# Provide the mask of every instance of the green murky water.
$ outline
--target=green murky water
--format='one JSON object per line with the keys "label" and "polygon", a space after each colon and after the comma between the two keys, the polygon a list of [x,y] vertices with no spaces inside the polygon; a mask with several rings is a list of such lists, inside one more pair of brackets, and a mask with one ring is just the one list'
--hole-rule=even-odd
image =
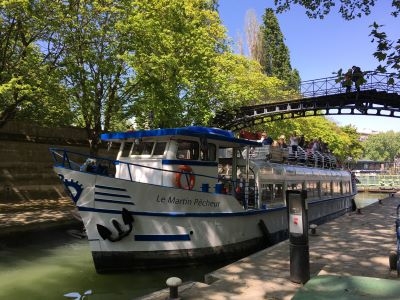
{"label": "green murky water", "polygon": [[29,245],[21,247],[18,242],[6,243],[0,240],[0,299],[18,300],[23,299],[31,300],[54,299],[77,299],[64,296],[65,294],[74,293],[82,295],[90,289],[92,294],[83,299],[105,299],[109,300],[116,299],[132,299],[166,287],[165,283],[166,279],[172,276],[178,276],[184,281],[203,281],[204,275],[219,266],[208,266],[156,271],[141,271],[116,274],[96,274],[87,241],[72,238],[64,231],[45,233],[49,236],[28,236],[29,241],[23,242]]}

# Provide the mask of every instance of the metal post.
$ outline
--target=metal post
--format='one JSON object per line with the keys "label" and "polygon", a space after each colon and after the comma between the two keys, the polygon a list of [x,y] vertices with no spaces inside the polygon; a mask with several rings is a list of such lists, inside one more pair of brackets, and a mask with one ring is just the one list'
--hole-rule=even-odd
{"label": "metal post", "polygon": [[310,278],[309,248],[308,237],[308,207],[306,203],[307,194],[306,190],[296,191],[286,190],[286,196],[288,205],[287,206],[289,234],[290,248],[290,281],[297,283],[306,283]]}

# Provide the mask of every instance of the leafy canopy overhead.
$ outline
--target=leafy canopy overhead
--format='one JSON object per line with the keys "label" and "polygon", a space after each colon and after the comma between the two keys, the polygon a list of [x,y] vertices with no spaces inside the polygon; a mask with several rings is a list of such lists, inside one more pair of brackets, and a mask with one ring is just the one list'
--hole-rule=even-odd
{"label": "leafy canopy overhead", "polygon": [[[323,19],[326,15],[330,13],[333,7],[338,6],[339,8],[339,12],[345,20],[351,20],[355,18],[359,18],[370,14],[375,5],[376,0],[274,0],[276,6],[277,6],[276,10],[279,14],[290,9],[291,5],[302,5],[306,10],[306,14],[311,18],[318,18]],[[372,28],[370,35],[373,37],[372,42],[376,42],[377,48],[373,55],[382,65],[377,66],[377,71],[382,72],[392,69],[396,71],[399,78],[400,76],[400,38],[397,37],[397,40],[391,40],[383,30],[383,26],[375,23],[369,26]],[[392,7],[391,16],[397,18],[400,12],[400,1],[396,0],[392,0]]]}
{"label": "leafy canopy overhead", "polygon": [[375,134],[377,135],[370,135],[363,144],[365,150],[364,154],[365,158],[378,161],[394,161],[395,158],[400,156],[400,132],[388,131],[390,132]]}

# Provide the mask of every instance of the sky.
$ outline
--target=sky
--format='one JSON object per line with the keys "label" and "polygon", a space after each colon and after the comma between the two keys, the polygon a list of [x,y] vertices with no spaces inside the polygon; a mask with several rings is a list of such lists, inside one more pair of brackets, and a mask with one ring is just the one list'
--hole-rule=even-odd
{"label": "sky", "polygon": [[[332,9],[330,14],[323,19],[309,19],[305,13],[305,9],[299,6],[293,6],[290,11],[277,15],[280,27],[285,39],[285,43],[289,50],[292,68],[298,70],[302,81],[323,78],[332,76],[340,69],[346,70],[354,65],[360,66],[363,71],[374,70],[379,63],[372,54],[376,51],[376,44],[371,42],[372,38],[369,34],[371,30],[370,26],[375,20],[379,25],[384,25],[383,29],[391,40],[399,39],[400,17],[395,18],[390,15],[392,1],[386,0],[378,0],[370,16],[350,21],[343,20],[336,6]],[[219,10],[222,23],[226,26],[228,35],[232,41],[233,49],[237,50],[235,43],[240,35],[245,42],[245,15],[250,10],[254,10],[260,24],[266,8],[274,8],[273,0],[219,0]],[[336,122],[339,126],[354,125],[360,131],[400,131],[400,118],[394,118],[370,116],[329,116],[328,118]]]}

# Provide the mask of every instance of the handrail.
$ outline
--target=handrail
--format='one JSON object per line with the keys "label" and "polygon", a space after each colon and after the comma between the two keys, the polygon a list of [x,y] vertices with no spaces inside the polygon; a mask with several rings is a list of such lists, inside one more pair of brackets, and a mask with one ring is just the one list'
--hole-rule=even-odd
{"label": "handrail", "polygon": [[[343,80],[343,76],[331,76],[331,77],[309,80],[301,82],[299,88],[301,95],[305,98],[320,96],[332,95],[345,92],[347,88],[342,85]],[[363,71],[365,82],[359,86],[361,90],[369,90],[374,89],[378,91],[390,92],[395,93],[400,93],[400,81],[396,79],[396,74],[392,73],[381,73],[374,71]]]}
{"label": "handrail", "polygon": [[[84,161],[88,159],[95,159],[98,166],[102,162],[106,162],[109,170],[111,166],[114,166],[124,164],[128,166],[129,174],[129,179],[123,179],[125,180],[134,181],[131,174],[129,166],[139,167],[162,172],[167,172],[171,173],[180,174],[182,171],[169,170],[148,166],[140,164],[111,159],[97,156],[93,156],[86,154],[65,149],[57,148],[49,148],[56,166],[66,167],[70,169],[79,171]],[[222,176],[217,176],[219,177],[195,173],[192,175],[203,178],[213,179],[217,182],[223,182],[232,184],[232,191],[234,192],[236,187],[242,183],[227,179]],[[70,159],[71,154],[82,158],[82,164],[76,162]],[[106,175],[104,174],[97,174],[100,175]]]}

